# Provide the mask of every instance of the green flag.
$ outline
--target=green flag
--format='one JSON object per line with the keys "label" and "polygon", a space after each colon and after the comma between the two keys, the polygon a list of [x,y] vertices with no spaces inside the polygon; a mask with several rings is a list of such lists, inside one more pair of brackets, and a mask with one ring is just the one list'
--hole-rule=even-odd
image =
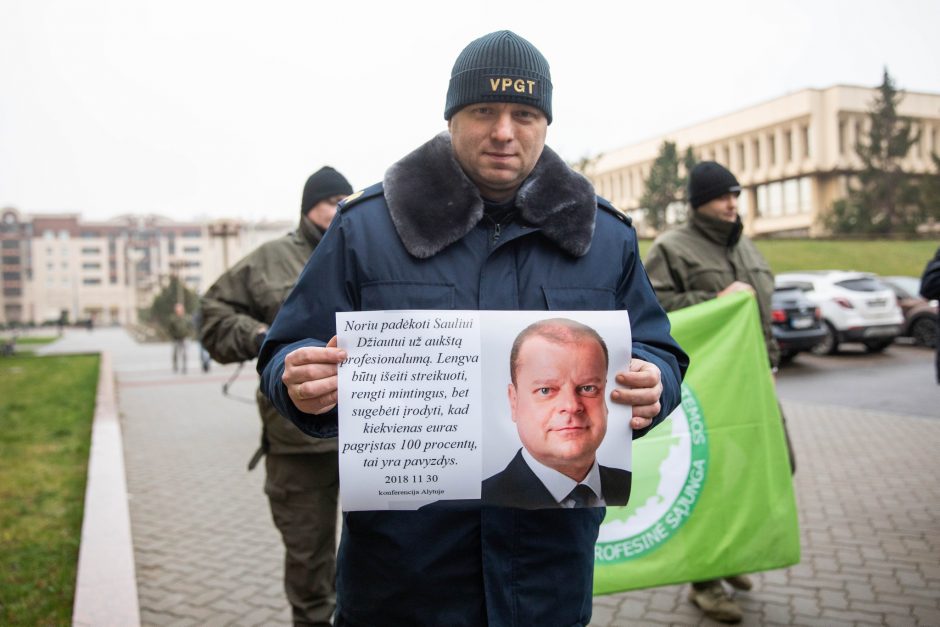
{"label": "green flag", "polygon": [[595,594],[600,594],[708,579],[789,566],[799,561],[800,552],[798,523],[788,457],[780,414],[754,297],[742,293],[717,299],[671,313],[674,337],[690,356],[691,362],[682,390],[682,404],[663,423],[633,444],[633,488],[628,506],[608,508],[595,549]]}

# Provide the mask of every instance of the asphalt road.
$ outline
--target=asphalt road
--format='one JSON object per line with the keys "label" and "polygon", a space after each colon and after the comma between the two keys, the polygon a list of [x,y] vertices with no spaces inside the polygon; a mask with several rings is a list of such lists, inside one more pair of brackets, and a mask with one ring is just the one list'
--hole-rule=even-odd
{"label": "asphalt road", "polygon": [[895,344],[878,354],[867,354],[861,347],[847,346],[835,355],[819,357],[806,353],[799,354],[792,363],[780,368],[777,379],[778,395],[782,400],[856,408],[940,419],[940,387],[937,383],[934,367],[934,353],[931,349],[899,344]]}

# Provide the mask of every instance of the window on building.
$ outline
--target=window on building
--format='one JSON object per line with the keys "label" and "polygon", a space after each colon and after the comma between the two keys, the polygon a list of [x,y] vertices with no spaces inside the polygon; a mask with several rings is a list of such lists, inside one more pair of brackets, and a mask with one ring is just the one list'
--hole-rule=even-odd
{"label": "window on building", "polygon": [[749,203],[750,194],[745,191],[741,193],[738,199],[738,212],[743,220],[749,215],[750,211],[750,201]]}
{"label": "window on building", "polygon": [[101,247],[81,247],[81,253],[87,255],[93,255],[101,254]]}
{"label": "window on building", "polygon": [[761,167],[760,150],[760,143],[759,139],[754,139],[752,143],[753,159],[753,165],[755,169],[756,169]]}
{"label": "window on building", "polygon": [[838,155],[845,155],[845,122],[842,120],[840,120],[838,126]]}
{"label": "window on building", "polygon": [[58,238],[61,240],[68,240],[69,238],[69,231],[64,229],[63,229],[58,232]]}
{"label": "window on building", "polygon": [[790,179],[783,182],[783,210],[786,215],[791,215],[799,213],[800,209],[800,192],[798,179]]}
{"label": "window on building", "polygon": [[55,238],[55,234],[53,230],[49,229],[45,229],[44,231],[43,229],[43,239],[49,241],[47,240],[52,240]]}
{"label": "window on building", "polygon": [[776,165],[776,136],[772,133],[768,136],[769,156],[769,163],[771,166]]}
{"label": "window on building", "polygon": [[768,208],[767,215],[775,217],[782,215],[784,207],[783,194],[783,186],[781,182],[776,182],[768,184]]}
{"label": "window on building", "polygon": [[785,160],[786,163],[791,163],[794,161],[793,148],[793,142],[792,131],[787,130],[784,134],[784,138]]}
{"label": "window on building", "polygon": [[196,230],[190,229],[182,231],[181,236],[185,238],[197,238],[201,237],[201,231],[197,229]]}
{"label": "window on building", "polygon": [[802,213],[812,213],[814,209],[814,202],[812,196],[812,192],[811,179],[808,177],[801,177],[799,180],[799,186],[800,208]]}
{"label": "window on building", "polygon": [[3,272],[2,275],[3,280],[8,281],[15,281],[20,280],[20,272]]}
{"label": "window on building", "polygon": [[101,264],[98,262],[85,262],[82,264],[82,268],[88,270],[96,270],[101,268]]}
{"label": "window on building", "polygon": [[20,245],[18,240],[2,240],[2,249],[7,250],[15,249],[19,249],[19,245]]}
{"label": "window on building", "polygon": [[768,214],[768,191],[766,185],[759,185],[756,189],[756,207],[754,208],[755,216],[764,216]]}
{"label": "window on building", "polygon": [[18,297],[22,296],[22,289],[17,287],[4,287],[3,290],[3,295],[6,297]]}
{"label": "window on building", "polygon": [[101,285],[101,279],[96,277],[87,277],[82,279],[82,285]]}
{"label": "window on building", "polygon": [[805,124],[802,128],[803,142],[802,142],[804,154],[803,153],[804,158],[810,158],[811,153],[809,126]]}
{"label": "window on building", "polygon": [[745,142],[738,142],[738,162],[740,170],[746,169],[747,165],[745,155]]}
{"label": "window on building", "polygon": [[17,255],[2,255],[2,263],[6,265],[19,265],[20,261],[20,257]]}

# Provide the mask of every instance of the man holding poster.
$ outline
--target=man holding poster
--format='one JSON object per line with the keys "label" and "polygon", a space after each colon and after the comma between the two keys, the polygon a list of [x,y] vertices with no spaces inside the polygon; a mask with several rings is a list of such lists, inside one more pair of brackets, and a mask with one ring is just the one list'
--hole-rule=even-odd
{"label": "man holding poster", "polygon": [[[632,337],[632,359],[621,365],[608,399],[632,407],[630,421],[637,438],[659,423],[678,403],[687,357],[671,337],[668,319],[656,300],[640,260],[635,232],[626,218],[593,191],[593,187],[544,144],[552,116],[552,87],[547,60],[530,42],[507,30],[473,40],[458,56],[452,72],[444,112],[449,128],[389,168],[381,182],[347,199],[271,327],[257,362],[264,391],[280,411],[311,436],[337,436],[337,367],[348,355],[336,347],[336,312],[383,310],[522,310],[629,311]],[[604,508],[532,510],[482,506],[478,500],[413,511],[346,511],[338,560],[336,625],[476,625],[587,624],[591,618],[594,547]]]}
{"label": "man holding poster", "polygon": [[605,395],[609,357],[606,343],[594,329],[570,319],[557,318],[540,321],[530,325],[517,336],[510,354],[511,381],[508,391],[512,417],[523,445],[506,468],[483,482],[482,499],[484,504],[536,509],[547,508],[599,507],[606,505],[626,505],[630,492],[631,475],[629,471],[600,465],[597,460],[597,451],[607,431],[608,412]]}

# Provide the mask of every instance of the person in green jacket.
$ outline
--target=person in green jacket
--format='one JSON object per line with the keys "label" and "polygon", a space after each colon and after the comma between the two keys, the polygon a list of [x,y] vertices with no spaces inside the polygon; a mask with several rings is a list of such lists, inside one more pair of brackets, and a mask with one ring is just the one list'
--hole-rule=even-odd
{"label": "person in green jacket", "polygon": [[192,325],[190,320],[186,317],[183,303],[177,302],[174,307],[174,311],[167,321],[166,330],[171,339],[173,344],[172,357],[173,371],[178,372],[181,370],[184,375],[187,371],[187,361],[185,340],[190,334],[192,330]]}
{"label": "person in green jacket", "polygon": [[[657,237],[647,254],[645,265],[657,297],[664,309],[671,311],[741,291],[752,293],[757,301],[768,357],[772,368],[775,372],[780,356],[779,348],[772,335],[771,318],[774,277],[767,262],[747,236],[743,235],[743,226],[738,211],[738,198],[741,192],[741,185],[728,169],[714,161],[706,161],[698,164],[689,172],[688,199],[693,209],[686,223]],[[741,608],[727,592],[720,579],[692,583],[690,598],[708,617],[721,622],[736,623],[743,618]],[[753,584],[745,574],[725,579],[733,588],[749,590]]]}
{"label": "person in green jacket", "polygon": [[[329,625],[335,606],[335,560],[338,490],[338,463],[336,439],[318,439],[307,436],[281,415],[259,391],[256,396],[263,427],[261,448],[249,465],[250,470],[265,453],[266,482],[265,488],[274,522],[281,534],[285,547],[284,583],[295,625]],[[299,228],[281,238],[265,243],[237,263],[217,280],[201,299],[201,341],[214,360],[224,363],[252,360],[256,357],[268,328],[336,213],[337,204],[354,191],[343,175],[331,167],[323,167],[309,177],[304,188]]]}

